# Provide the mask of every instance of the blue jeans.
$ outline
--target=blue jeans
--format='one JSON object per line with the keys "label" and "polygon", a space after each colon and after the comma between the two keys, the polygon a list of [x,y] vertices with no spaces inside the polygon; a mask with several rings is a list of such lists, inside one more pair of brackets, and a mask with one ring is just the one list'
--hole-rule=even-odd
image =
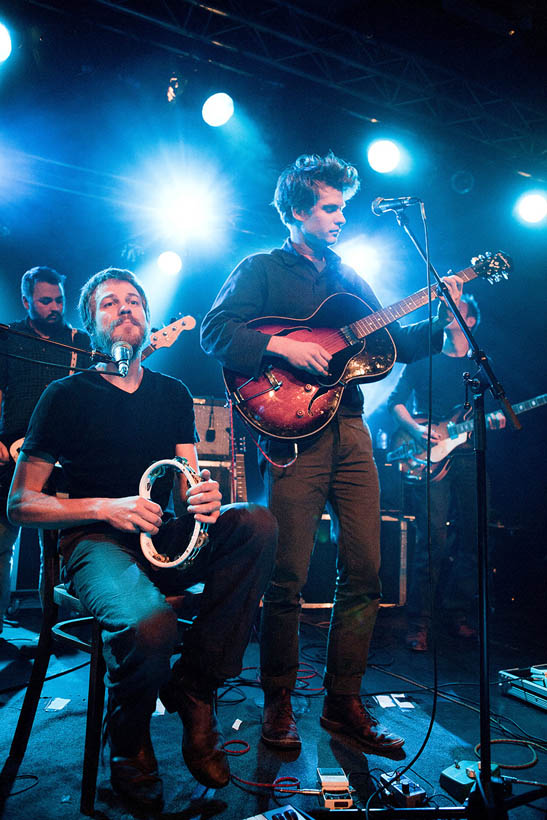
{"label": "blue jeans", "polygon": [[10,602],[10,595],[11,591],[10,582],[11,562],[13,547],[20,528],[11,525],[5,516],[0,515],[0,635],[3,630],[3,619]]}
{"label": "blue jeans", "polygon": [[[155,569],[141,554],[137,536],[113,530],[100,531],[94,524],[64,532],[59,543],[65,559],[65,576],[84,605],[101,622],[106,666],[106,683],[111,701],[123,705],[126,724],[140,724],[134,731],[142,736],[154,707],[158,688],[170,679],[170,659],[177,637],[176,615],[165,599],[165,595],[180,593],[199,581],[205,582],[197,616],[184,636],[181,660],[174,666],[176,681],[183,677],[195,687],[210,690],[241,671],[242,660],[261,598],[270,576],[276,548],[277,524],[267,509],[254,505],[232,505],[223,509],[217,522],[209,527],[209,543],[187,570]],[[172,520],[164,525],[154,540],[158,549],[165,552],[187,529],[187,517]]]}

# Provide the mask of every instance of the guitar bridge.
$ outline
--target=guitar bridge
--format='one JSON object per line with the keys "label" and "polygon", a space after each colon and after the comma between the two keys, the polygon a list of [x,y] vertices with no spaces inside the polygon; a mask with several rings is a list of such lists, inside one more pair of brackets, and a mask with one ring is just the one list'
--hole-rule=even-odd
{"label": "guitar bridge", "polygon": [[282,387],[283,383],[282,381],[278,380],[274,373],[272,371],[272,367],[271,365],[266,368],[264,372],[264,376],[275,391],[279,390]]}
{"label": "guitar bridge", "polygon": [[249,396],[243,397],[240,392],[241,388],[245,387],[255,380],[253,376],[239,386],[239,388],[232,391],[231,398],[236,406],[238,406],[268,393],[272,390],[277,391],[283,386],[283,381],[278,379],[272,371],[272,365],[270,365],[264,370],[263,374],[269,385],[267,388]]}

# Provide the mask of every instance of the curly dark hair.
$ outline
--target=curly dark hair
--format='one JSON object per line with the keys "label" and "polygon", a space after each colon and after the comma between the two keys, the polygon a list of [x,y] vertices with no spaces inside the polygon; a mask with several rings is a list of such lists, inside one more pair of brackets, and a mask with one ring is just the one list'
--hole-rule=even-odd
{"label": "curly dark hair", "polygon": [[314,206],[318,199],[318,184],[322,183],[342,192],[345,200],[350,199],[359,189],[360,183],[357,169],[337,156],[331,151],[324,158],[316,154],[302,155],[282,172],[277,181],[273,202],[283,223],[287,226],[294,223],[293,208],[298,211],[308,211]]}

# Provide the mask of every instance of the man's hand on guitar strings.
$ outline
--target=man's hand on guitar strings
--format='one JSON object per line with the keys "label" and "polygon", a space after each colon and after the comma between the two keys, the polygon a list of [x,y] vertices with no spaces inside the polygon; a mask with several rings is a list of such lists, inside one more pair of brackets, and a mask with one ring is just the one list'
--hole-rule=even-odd
{"label": "man's hand on guitar strings", "polygon": [[[416,441],[423,446],[427,448],[428,433],[428,429],[427,425],[415,425],[417,426],[408,429],[409,432]],[[436,442],[442,440],[442,436],[437,432],[433,425],[431,428],[431,441]]]}
{"label": "man's hand on guitar strings", "polygon": [[293,367],[303,370],[313,375],[322,375],[327,376],[329,363],[332,357],[328,351],[318,343],[295,340],[288,337],[272,336],[267,347],[268,352],[286,359]]}
{"label": "man's hand on guitar strings", "polygon": [[496,411],[493,413],[489,413],[487,416],[487,425],[489,429],[500,429],[505,428],[506,424],[506,420],[505,416],[502,411]]}

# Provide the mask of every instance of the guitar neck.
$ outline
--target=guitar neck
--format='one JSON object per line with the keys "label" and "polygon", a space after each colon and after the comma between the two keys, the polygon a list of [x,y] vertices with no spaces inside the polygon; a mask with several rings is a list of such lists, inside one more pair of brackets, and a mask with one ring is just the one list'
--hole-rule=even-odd
{"label": "guitar neck", "polygon": [[[512,405],[512,408],[516,415],[520,414],[543,405],[547,403],[547,394],[543,394],[532,399],[528,400]],[[473,418],[468,420],[454,425],[453,426],[449,425],[450,433],[452,435],[458,435],[465,432],[471,432],[474,428],[474,422]],[[493,418],[496,413],[493,412],[486,415],[487,421]]]}
{"label": "guitar neck", "polygon": [[156,349],[152,344],[148,344],[141,352],[141,361],[142,361],[152,354]]}
{"label": "guitar neck", "polygon": [[[392,305],[371,314],[349,325],[348,329],[352,335],[360,339],[386,326],[423,306],[428,302],[430,290],[432,299],[438,298],[438,285],[435,284],[429,288],[424,288]],[[477,277],[477,273],[471,266],[455,274],[465,282],[469,281]]]}
{"label": "guitar neck", "polygon": [[235,476],[236,502],[247,502],[247,492],[245,470],[245,458],[244,453],[237,453],[235,456]]}

